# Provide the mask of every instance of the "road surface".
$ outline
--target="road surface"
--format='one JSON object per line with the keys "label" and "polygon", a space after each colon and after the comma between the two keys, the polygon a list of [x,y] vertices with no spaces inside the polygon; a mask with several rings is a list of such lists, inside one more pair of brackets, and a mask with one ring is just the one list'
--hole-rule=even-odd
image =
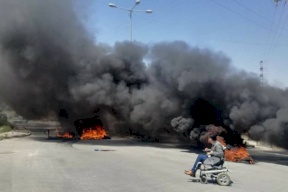
{"label": "road surface", "polygon": [[[26,137],[9,139],[0,141],[0,192],[96,192],[144,192],[153,191],[174,192],[178,191],[185,192],[197,191],[230,192],[241,192],[245,191],[262,192],[284,192],[288,186],[287,177],[288,168],[285,164],[288,157],[287,153],[269,153],[253,151],[260,161],[253,165],[242,163],[225,162],[227,168],[231,169],[230,176],[233,182],[230,186],[225,187],[210,183],[204,184],[192,181],[190,176],[184,175],[184,170],[190,168],[197,155],[190,150],[183,148],[176,147],[172,144],[143,143],[133,139],[113,138],[109,140],[88,141],[84,141],[53,139],[47,139],[47,136],[40,131],[31,130],[31,135]],[[274,157],[269,162],[265,162],[265,154]],[[276,163],[276,159],[281,160]]]}

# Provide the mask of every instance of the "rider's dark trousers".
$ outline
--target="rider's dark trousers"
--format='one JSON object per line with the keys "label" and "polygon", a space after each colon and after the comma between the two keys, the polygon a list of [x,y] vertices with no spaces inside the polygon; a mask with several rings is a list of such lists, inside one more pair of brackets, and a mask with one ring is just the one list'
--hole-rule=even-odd
{"label": "rider's dark trousers", "polygon": [[192,170],[193,174],[194,173],[196,172],[197,164],[200,162],[204,163],[202,162],[204,161],[209,157],[205,154],[199,154],[191,170]]}

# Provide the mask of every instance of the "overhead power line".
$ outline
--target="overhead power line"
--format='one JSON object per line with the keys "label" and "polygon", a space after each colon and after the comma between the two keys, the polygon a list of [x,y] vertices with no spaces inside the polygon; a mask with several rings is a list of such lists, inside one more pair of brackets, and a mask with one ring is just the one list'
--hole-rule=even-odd
{"label": "overhead power line", "polygon": [[[253,20],[248,17],[241,14],[226,6],[219,2],[214,0],[209,0],[213,2],[214,2],[214,3],[230,12],[232,12],[234,14],[244,18],[252,23],[254,23],[254,24],[259,26],[269,31],[270,29],[270,28],[257,22]],[[272,30],[272,32],[277,33],[279,32]]]}
{"label": "overhead power line", "polygon": [[252,9],[243,4],[236,0],[234,0],[235,3],[248,10],[252,13],[253,13],[258,16],[262,18],[270,23],[274,22],[272,21],[271,20],[267,18],[262,15],[261,15]]}
{"label": "overhead power line", "polygon": [[[271,57],[275,50],[278,45],[278,40],[279,42],[280,35],[276,36],[278,35],[275,35],[272,41],[271,46],[269,50],[267,55],[265,56],[270,57]],[[285,1],[283,6],[282,9],[280,18],[278,22],[278,24],[276,27],[277,27],[276,30],[277,28],[278,30],[278,26],[280,26],[281,20],[282,22],[285,7],[286,1]],[[280,31],[280,33],[282,33],[286,25],[288,17],[288,15],[287,15],[285,20]]]}

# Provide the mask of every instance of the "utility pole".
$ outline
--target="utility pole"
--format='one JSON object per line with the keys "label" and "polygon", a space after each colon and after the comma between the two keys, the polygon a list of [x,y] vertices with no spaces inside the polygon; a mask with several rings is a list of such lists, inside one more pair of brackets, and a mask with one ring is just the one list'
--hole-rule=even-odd
{"label": "utility pole", "polygon": [[260,76],[259,74],[260,77],[261,85],[265,84],[264,83],[264,70],[263,61],[260,61],[260,69],[259,67],[260,71]]}

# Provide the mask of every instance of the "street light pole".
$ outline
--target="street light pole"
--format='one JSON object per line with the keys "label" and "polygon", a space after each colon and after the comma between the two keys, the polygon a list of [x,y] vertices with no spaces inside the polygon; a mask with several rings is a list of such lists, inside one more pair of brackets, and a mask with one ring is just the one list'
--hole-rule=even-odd
{"label": "street light pole", "polygon": [[132,14],[135,12],[141,12],[148,13],[152,13],[152,10],[149,9],[145,10],[135,10],[135,7],[140,4],[140,0],[135,0],[135,4],[134,5],[131,9],[120,7],[119,8],[116,4],[110,3],[108,5],[113,8],[118,8],[122,10],[128,11],[129,12],[130,22],[130,41],[132,41],[132,23],[133,25],[132,20]]}
{"label": "street light pole", "polygon": [[131,10],[129,14],[130,18],[130,41],[132,41],[132,12]]}

